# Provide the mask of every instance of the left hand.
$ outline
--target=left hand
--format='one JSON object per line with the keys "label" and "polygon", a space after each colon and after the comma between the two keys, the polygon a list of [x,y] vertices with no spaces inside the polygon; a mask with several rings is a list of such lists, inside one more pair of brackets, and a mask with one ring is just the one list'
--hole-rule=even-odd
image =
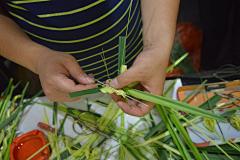
{"label": "left hand", "polygon": [[[138,56],[135,60],[131,68],[118,76],[110,82],[110,86],[116,89],[119,89],[128,85],[133,82],[139,81],[139,84],[132,88],[146,92],[157,95],[162,95],[166,72],[167,65],[169,58],[169,53],[160,53],[164,51],[163,50],[155,48],[151,49],[143,50]],[[126,101],[124,98],[113,93],[111,96],[113,99],[122,110],[124,112],[131,115],[141,117],[148,113],[154,106],[156,104],[141,100],[140,101],[148,105],[149,107],[146,106],[133,100]],[[109,81],[106,82],[109,83]]]}

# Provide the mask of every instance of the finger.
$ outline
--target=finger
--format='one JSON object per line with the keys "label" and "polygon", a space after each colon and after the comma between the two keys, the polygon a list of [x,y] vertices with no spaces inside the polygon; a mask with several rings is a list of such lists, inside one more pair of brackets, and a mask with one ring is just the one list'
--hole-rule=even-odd
{"label": "finger", "polygon": [[59,75],[56,81],[57,88],[59,88],[59,90],[63,93],[67,94],[73,92],[84,90],[95,88],[97,88],[97,85],[93,84],[83,85],[80,84],[76,85],[72,80],[65,76],[66,75],[60,74],[62,75]]}
{"label": "finger", "polygon": [[149,108],[148,110],[144,110],[143,112],[142,107],[140,110],[139,107],[131,105],[131,106],[125,102],[121,101],[120,101],[118,102],[117,103],[117,104],[121,110],[127,114],[134,116],[142,117],[146,114],[152,109]]}
{"label": "finger", "polygon": [[122,109],[122,111],[130,115],[141,117],[142,117],[147,114],[147,113],[151,111],[151,110],[154,106],[154,104],[148,103],[144,101],[142,102],[148,105],[150,107],[147,107],[144,105],[140,103],[138,103],[136,107],[136,105],[131,105],[131,106],[128,104],[122,101],[118,101],[120,102],[117,102],[118,106]]}
{"label": "finger", "polygon": [[107,79],[106,82],[107,85],[111,84],[110,83],[109,79]]}
{"label": "finger", "polygon": [[[137,107],[140,107],[142,109],[143,113],[147,113],[156,105],[154,103],[142,100],[139,102],[143,102],[141,103],[136,104],[139,106]],[[143,103],[145,104],[142,104]]]}
{"label": "finger", "polygon": [[88,77],[86,73],[85,73],[77,62],[76,59],[72,58],[74,59],[69,60],[71,61],[66,61],[65,64],[66,69],[68,70],[71,76],[75,79],[81,84],[92,84],[96,82],[92,79],[93,78]]}
{"label": "finger", "polygon": [[71,99],[67,93],[67,95],[63,94],[59,93],[61,94],[56,95],[58,94],[53,95],[55,96],[53,97],[48,97],[49,100],[57,102],[68,102],[77,101],[81,99],[81,97],[72,98]]}
{"label": "finger", "polygon": [[115,102],[121,101],[125,101],[125,99],[121,96],[118,95],[114,93],[112,94],[110,94],[110,95]]}
{"label": "finger", "polygon": [[126,102],[131,106],[137,106],[138,102],[134,100],[129,100],[129,98]]}
{"label": "finger", "polygon": [[88,77],[93,78],[94,78],[94,76],[91,72],[89,75],[88,73]]}
{"label": "finger", "polygon": [[81,97],[71,98],[68,96],[69,97],[62,95],[58,96],[54,97],[53,96],[54,100],[48,99],[55,102],[68,102],[77,101],[81,99]]}
{"label": "finger", "polygon": [[130,68],[130,69],[124,72],[119,75],[114,79],[110,82],[110,86],[117,89],[122,88],[128,85],[133,82],[138,81],[139,77],[140,77],[138,73],[137,75],[138,72],[133,68]]}
{"label": "finger", "polygon": [[80,99],[82,97],[70,98],[68,94],[69,93],[62,92],[64,91],[57,89],[59,88],[52,88],[51,90],[45,89],[44,88],[44,92],[48,99],[52,101],[59,102],[65,102],[76,101]]}
{"label": "finger", "polygon": [[[141,117],[148,113],[154,106],[154,104],[146,101],[142,101],[140,102],[147,104],[145,105],[144,105],[133,100],[129,100],[127,101],[121,96],[119,96],[114,93],[110,95],[112,98],[117,104],[119,108],[121,108],[122,111],[130,115]],[[149,107],[145,106],[148,105]]]}
{"label": "finger", "polygon": [[137,84],[137,85],[132,88],[138,90],[142,91],[144,87],[140,84]]}
{"label": "finger", "polygon": [[[143,103],[138,103],[138,106],[142,108],[143,113],[148,113],[150,108],[150,110],[156,105],[153,103],[148,101],[142,100],[139,101]],[[149,93],[147,90],[144,90],[144,92]]]}

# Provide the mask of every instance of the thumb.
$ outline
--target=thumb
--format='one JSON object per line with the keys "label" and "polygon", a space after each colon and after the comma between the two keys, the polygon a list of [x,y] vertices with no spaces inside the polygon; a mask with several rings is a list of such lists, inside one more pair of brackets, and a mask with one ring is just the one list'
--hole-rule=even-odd
{"label": "thumb", "polygon": [[76,61],[75,63],[67,64],[67,69],[72,77],[76,80],[81,84],[92,84],[96,82],[91,78],[87,76],[87,75]]}
{"label": "thumb", "polygon": [[136,74],[137,72],[133,69],[135,68],[130,68],[130,69],[124,72],[119,75],[114,79],[110,82],[110,86],[117,89],[122,88],[132,83],[133,82],[138,81],[137,78],[138,76]]}

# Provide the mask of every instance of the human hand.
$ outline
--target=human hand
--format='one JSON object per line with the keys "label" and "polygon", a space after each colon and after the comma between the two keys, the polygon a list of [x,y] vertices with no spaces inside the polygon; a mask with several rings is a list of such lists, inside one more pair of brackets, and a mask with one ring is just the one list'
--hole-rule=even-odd
{"label": "human hand", "polygon": [[[105,82],[114,88],[118,89],[126,86],[133,82],[139,81],[139,84],[132,88],[156,95],[161,95],[163,91],[163,87],[164,85],[167,65],[169,57],[168,54],[161,53],[161,51],[157,49],[150,49],[148,50],[143,50],[138,56],[130,69],[122,73],[109,83],[109,81]],[[154,106],[156,104],[142,100],[140,101],[150,106],[148,107],[133,100],[126,101],[124,98],[113,93],[111,96],[113,99],[122,110],[124,112],[131,115],[141,117],[148,113]]]}
{"label": "human hand", "polygon": [[[66,53],[54,51],[52,50],[48,50],[48,53],[44,52],[44,54],[39,58],[37,66],[37,71],[39,75],[42,87],[45,94],[49,100],[58,102],[62,102],[75,101],[80,99],[80,97],[71,99],[68,94],[72,92],[95,88],[98,87],[94,84],[95,82],[91,79],[93,78],[93,74],[91,74],[87,75],[81,68],[74,57]],[[69,79],[70,76],[74,78],[80,84],[76,84],[73,80]]]}

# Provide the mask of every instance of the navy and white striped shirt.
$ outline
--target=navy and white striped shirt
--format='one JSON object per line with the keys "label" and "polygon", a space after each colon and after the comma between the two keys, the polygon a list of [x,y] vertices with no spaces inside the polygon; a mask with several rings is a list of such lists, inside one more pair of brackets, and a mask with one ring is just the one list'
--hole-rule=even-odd
{"label": "navy and white striped shirt", "polygon": [[110,76],[112,78],[117,77],[118,51],[118,42],[119,36],[127,36],[126,51],[126,64],[130,67],[134,59],[143,50],[142,37],[142,27],[140,5],[140,0],[97,0],[23,0],[19,1],[5,0],[1,0],[13,19],[28,35],[32,40],[51,49],[68,53],[75,57],[84,71],[87,73],[92,73],[100,80],[106,80],[108,77],[101,55],[104,50],[104,54]]}

